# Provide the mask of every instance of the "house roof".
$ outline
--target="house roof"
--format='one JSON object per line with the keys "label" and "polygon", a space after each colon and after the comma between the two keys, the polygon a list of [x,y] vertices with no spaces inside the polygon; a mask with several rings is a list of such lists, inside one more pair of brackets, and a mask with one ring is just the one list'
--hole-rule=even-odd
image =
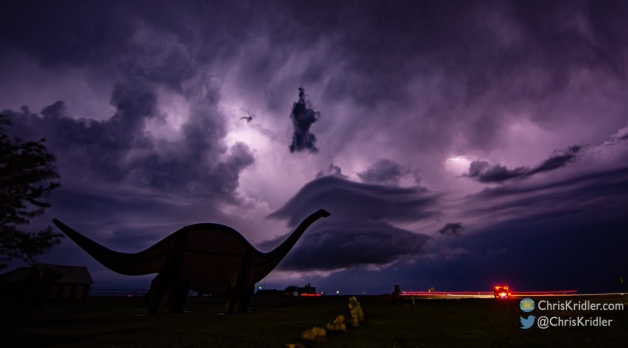
{"label": "house roof", "polygon": [[37,272],[41,277],[45,269],[50,269],[61,274],[61,278],[56,281],[59,283],[67,283],[92,284],[93,281],[87,268],[83,266],[58,265],[50,264],[37,263],[30,267],[21,267],[0,275],[0,281],[9,282],[22,282],[28,275],[32,271]]}
{"label": "house roof", "polygon": [[41,274],[42,270],[48,268],[60,272],[63,276],[56,282],[73,283],[88,283],[92,284],[93,280],[87,268],[83,266],[73,266],[63,265],[45,264],[38,263],[34,265]]}

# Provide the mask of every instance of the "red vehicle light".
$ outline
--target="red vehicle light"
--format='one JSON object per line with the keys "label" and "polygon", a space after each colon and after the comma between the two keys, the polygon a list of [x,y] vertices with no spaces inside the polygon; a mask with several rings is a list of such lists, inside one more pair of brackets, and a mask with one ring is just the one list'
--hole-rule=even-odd
{"label": "red vehicle light", "polygon": [[511,294],[509,290],[509,287],[504,285],[499,285],[494,287],[494,294],[495,298],[499,298],[504,299],[508,298],[512,295]]}

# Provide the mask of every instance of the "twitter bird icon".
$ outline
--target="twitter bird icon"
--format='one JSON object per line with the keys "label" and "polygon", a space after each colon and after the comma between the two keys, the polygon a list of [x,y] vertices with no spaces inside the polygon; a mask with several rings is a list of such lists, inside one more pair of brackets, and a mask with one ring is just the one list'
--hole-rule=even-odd
{"label": "twitter bird icon", "polygon": [[533,315],[529,315],[528,318],[525,318],[520,316],[520,320],[521,324],[522,324],[521,329],[529,329],[534,324],[535,320],[535,316]]}

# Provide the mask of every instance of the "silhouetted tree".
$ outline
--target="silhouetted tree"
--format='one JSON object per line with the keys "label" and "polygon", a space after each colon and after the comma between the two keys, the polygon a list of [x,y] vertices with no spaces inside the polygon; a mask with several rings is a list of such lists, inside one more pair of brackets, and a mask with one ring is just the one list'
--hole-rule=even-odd
{"label": "silhouetted tree", "polygon": [[59,176],[56,172],[54,155],[50,154],[44,144],[45,140],[23,142],[17,138],[10,138],[4,128],[12,123],[0,114],[0,270],[7,266],[8,261],[17,258],[29,263],[33,263],[33,257],[42,253],[60,242],[61,234],[52,232],[51,226],[39,231],[26,232],[17,227],[28,224],[30,219],[43,213],[44,209],[51,206],[45,200],[55,188],[61,186],[58,182]]}

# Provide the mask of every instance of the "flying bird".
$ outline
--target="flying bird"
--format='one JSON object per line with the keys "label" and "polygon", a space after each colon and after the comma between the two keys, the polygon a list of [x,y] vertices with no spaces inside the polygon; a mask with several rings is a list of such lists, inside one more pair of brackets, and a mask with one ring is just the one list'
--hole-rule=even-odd
{"label": "flying bird", "polygon": [[253,118],[254,115],[253,114],[249,114],[251,115],[241,117],[240,120],[244,120],[243,119],[247,121],[247,123],[251,122]]}

